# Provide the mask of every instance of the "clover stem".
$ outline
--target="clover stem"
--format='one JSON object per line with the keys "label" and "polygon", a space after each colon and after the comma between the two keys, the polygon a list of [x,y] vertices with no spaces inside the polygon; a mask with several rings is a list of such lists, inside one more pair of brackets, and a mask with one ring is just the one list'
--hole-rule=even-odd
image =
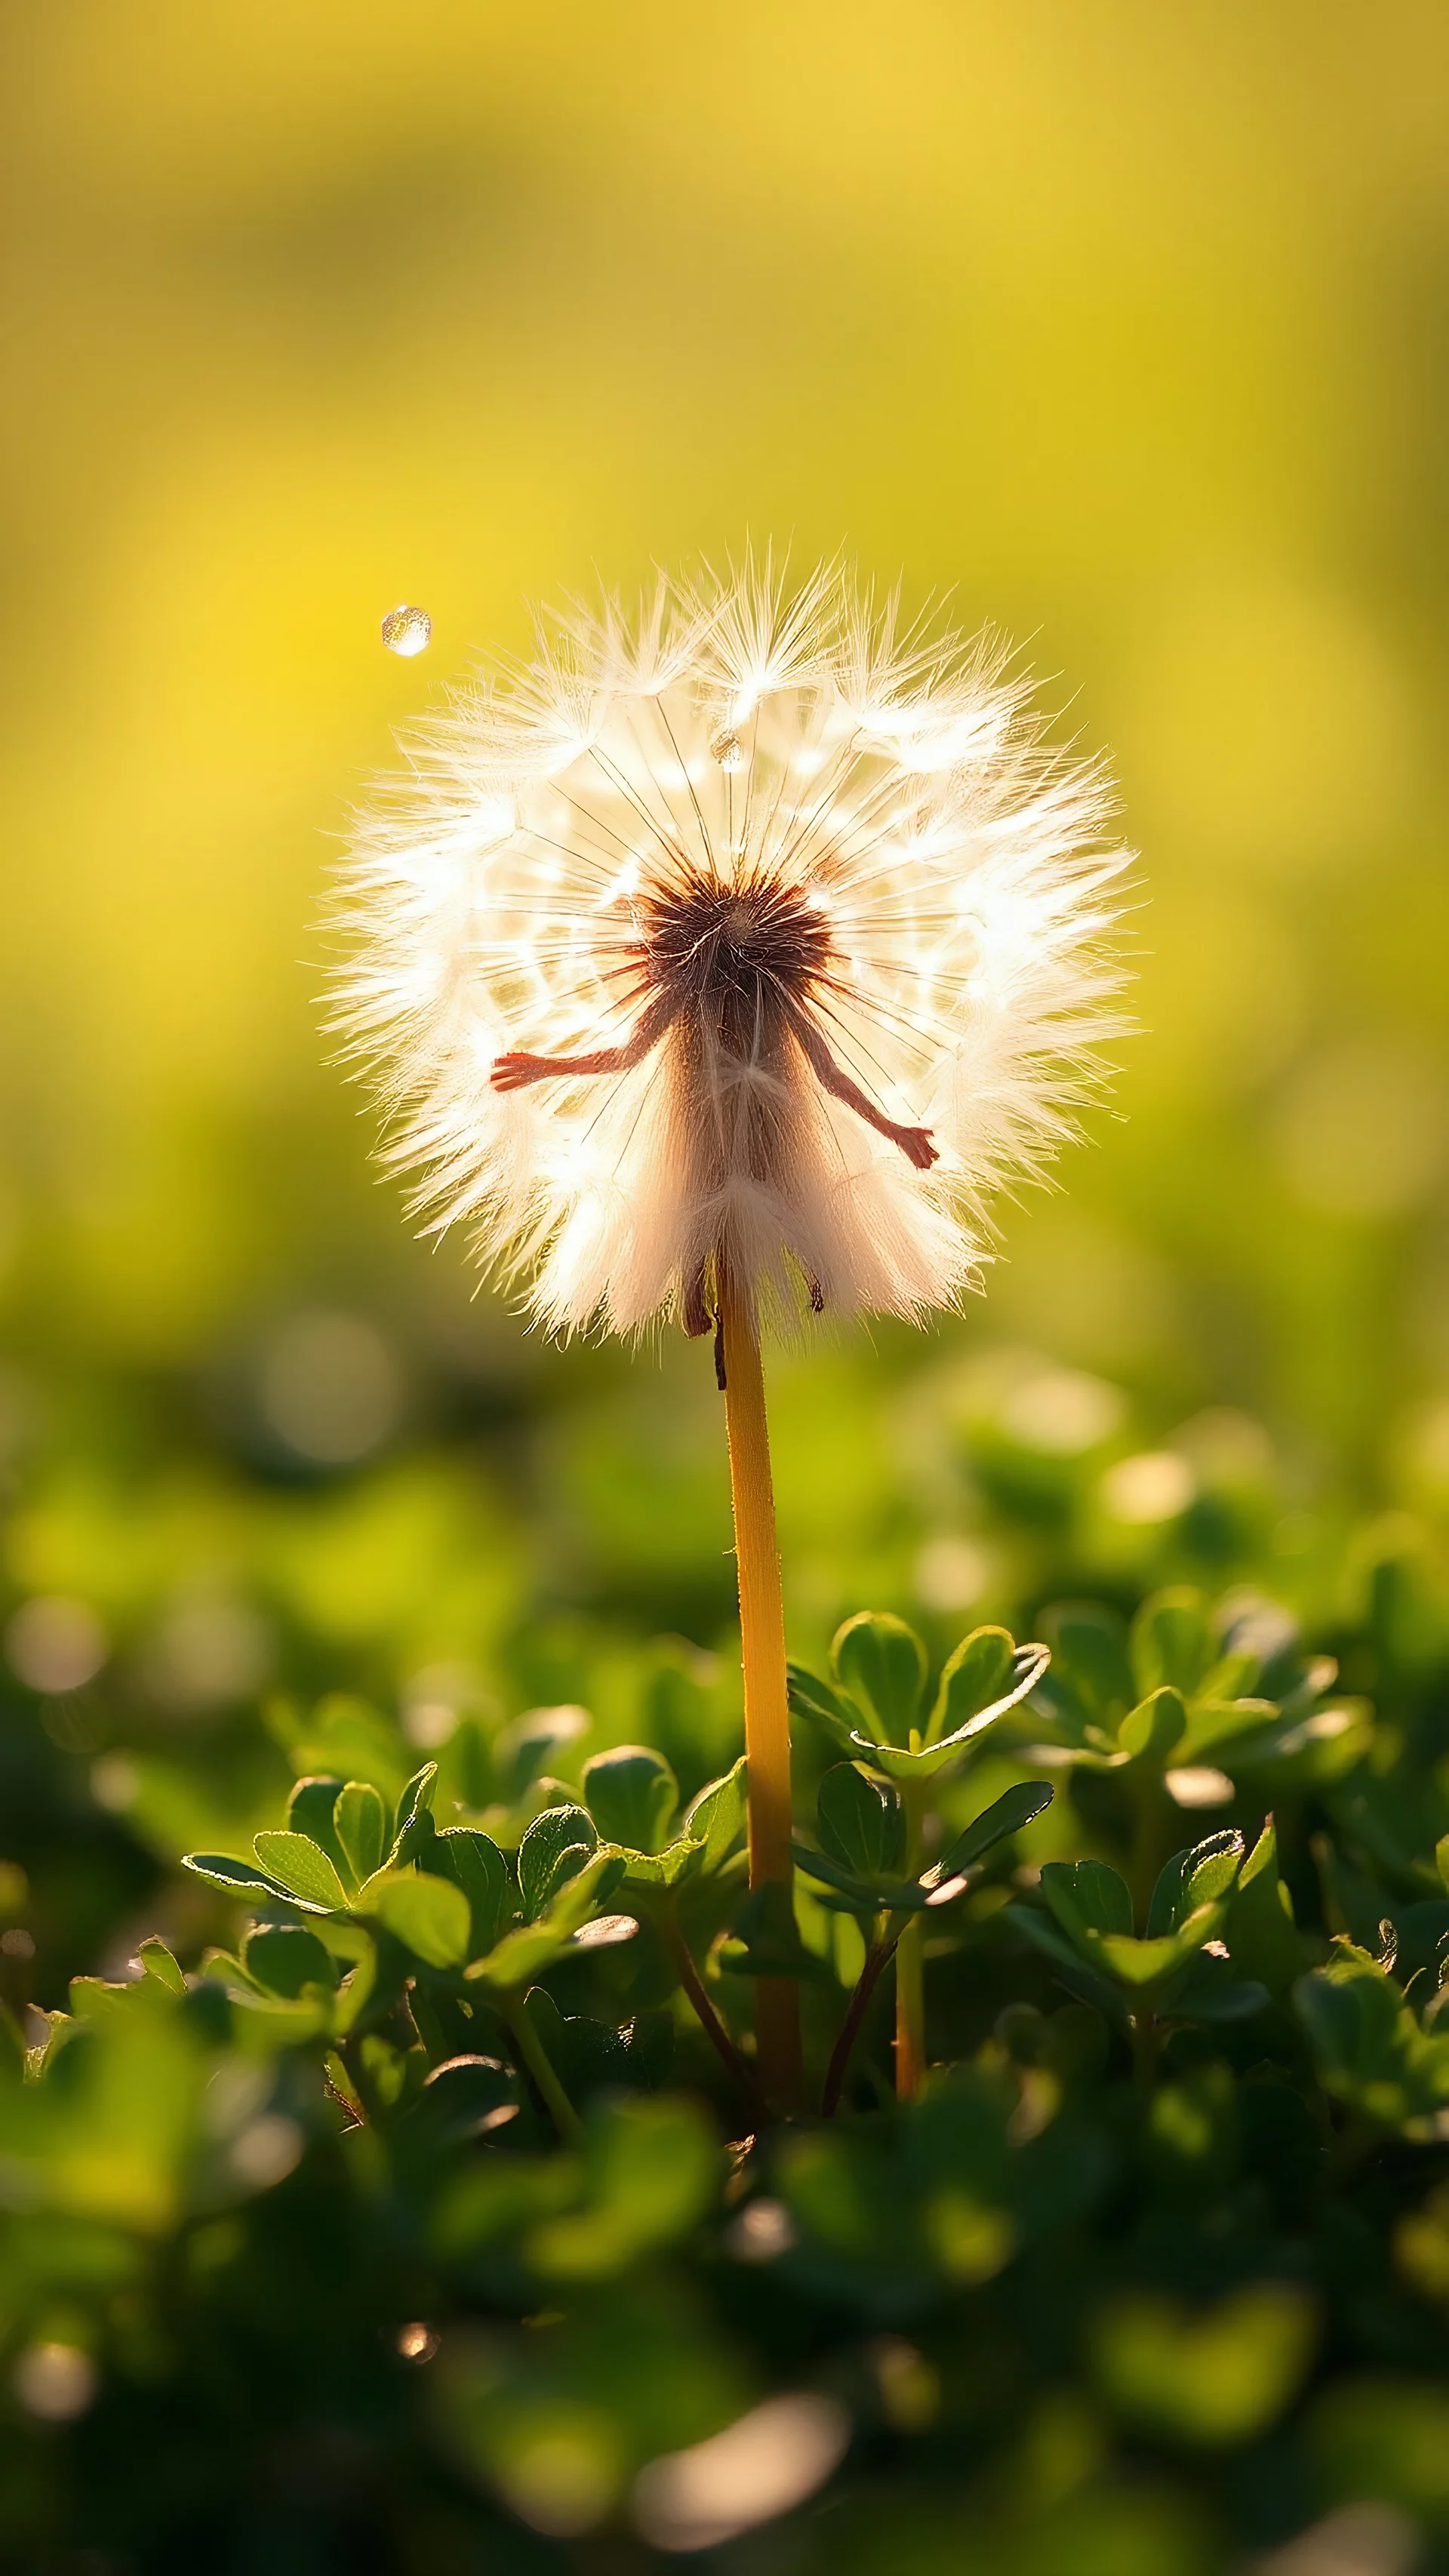
{"label": "clover stem", "polygon": [[[917,1912],[911,1915],[900,1935],[895,1952],[896,2004],[895,2073],[897,2098],[902,2101],[915,2099],[925,2075],[924,1918]],[[921,1866],[922,1814],[910,1788],[901,1789],[907,1824],[906,1876],[914,1877]]]}
{"label": "clover stem", "polygon": [[[782,1586],[758,1325],[753,1305],[721,1252],[715,1262],[740,1605],[748,1795],[749,1876],[751,1889],[773,1883],[793,1887],[791,1765]],[[754,1986],[758,2070],[765,2093],[789,2106],[798,2099],[801,2071],[799,1987],[789,1978],[760,1978]]]}
{"label": "clover stem", "polygon": [[666,1924],[666,1939],[684,1991],[705,2034],[743,2096],[753,2116],[763,2115],[766,2110],[754,2072],[735,2046],[703,1982],[672,1909]]}
{"label": "clover stem", "polygon": [[853,1991],[828,2065],[821,2101],[822,2116],[828,2118],[835,2116],[843,2090],[851,2056],[875,1987],[896,1946],[887,1930],[869,1949],[859,1978]]}
{"label": "clover stem", "polygon": [[550,2060],[528,2012],[527,2000],[516,1992],[503,2001],[503,2015],[525,2067],[545,2105],[564,2144],[576,2144],[582,2136],[582,2123]]}

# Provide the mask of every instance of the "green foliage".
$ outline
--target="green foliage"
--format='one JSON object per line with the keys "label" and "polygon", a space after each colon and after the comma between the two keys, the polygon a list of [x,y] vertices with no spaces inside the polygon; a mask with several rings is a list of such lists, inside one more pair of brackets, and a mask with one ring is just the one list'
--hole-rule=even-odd
{"label": "green foliage", "polygon": [[844,1623],[834,1638],[831,1654],[833,1676],[862,1711],[873,1740],[882,1745],[904,1745],[910,1741],[927,1677],[927,1657],[922,1643],[905,1622],[888,1614],[862,1613]]}
{"label": "green foliage", "polygon": [[[1433,2139],[1449,2132],[1449,2032],[1425,2028],[1408,1996],[1380,1963],[1344,1940],[1325,1966],[1304,1978],[1294,1992],[1297,2009],[1311,2041],[1324,2088],[1366,2123],[1409,2137]],[[1423,2019],[1436,2015],[1444,1990],[1434,1994]]]}
{"label": "green foliage", "polygon": [[722,1868],[733,1854],[746,1826],[746,1765],[742,1756],[725,1776],[701,1790],[688,1809],[684,1821],[684,1833],[701,1847],[704,1868],[713,1871]]}
{"label": "green foliage", "polygon": [[900,1797],[888,1782],[873,1780],[856,1764],[837,1764],[827,1771],[818,1790],[817,1827],[822,1849],[849,1871],[887,1881],[898,1878],[905,1865],[907,1838],[906,1820]]}
{"label": "green foliage", "polygon": [[927,1731],[928,1743],[956,1734],[985,1710],[995,1707],[1009,1690],[1013,1678],[1014,1646],[1009,1632],[1001,1628],[985,1627],[976,1630],[958,1645],[944,1664]]}
{"label": "green foliage", "polygon": [[623,1855],[597,1851],[588,1856],[583,1845],[569,1842],[557,1854],[561,1861],[577,1861],[577,1866],[554,1870],[546,1882],[555,1891],[536,1906],[530,1920],[504,1935],[486,1956],[471,1963],[466,1974],[505,1994],[525,1986],[554,1964],[575,1944],[584,1927],[597,1917],[601,1905],[617,1886],[624,1870]]}
{"label": "green foliage", "polygon": [[[165,1868],[132,1974],[71,1977],[61,2011],[0,2024],[0,2324],[13,2386],[82,2390],[44,2455],[88,2464],[45,2490],[45,2528],[139,2529],[157,2562],[203,2524],[162,2479],[131,2503],[134,2408],[208,2494],[242,2495],[256,2448],[312,2439],[311,2422],[393,2428],[367,2489],[426,2533],[429,2562],[547,2571],[673,2563],[656,2499],[712,2477],[752,2547],[752,2484],[777,2404],[833,2429],[769,2546],[788,2575],[881,2576],[901,2561],[954,2567],[966,2528],[1009,2570],[1099,2563],[1149,2576],[1224,2576],[1343,2503],[1386,2496],[1428,2547],[1448,2528],[1437,2461],[1449,2328],[1446,1812],[1440,1710],[1449,1650],[1407,1669],[1365,1611],[1317,1647],[1272,1606],[1172,1585],[1138,1604],[1047,1604],[1036,1649],[993,1621],[936,1644],[883,1614],[847,1622],[824,1675],[793,1671],[799,1742],[795,1888],[746,1886],[746,1766],[718,1760],[716,1705],[674,1648],[641,1650],[627,1692],[469,1720],[412,1772],[398,1728],[352,1699],[268,1721],[300,1777],[228,1810],[215,1767],[212,1847]],[[805,2094],[791,2118],[771,2120],[752,2071],[752,1979],[793,1977],[804,1996]],[[917,2099],[892,2101],[891,1964],[905,1930],[922,1946],[929,2076]],[[360,2565],[369,2546],[342,2503],[325,2509]]]}
{"label": "green foliage", "polygon": [[383,1871],[369,1884],[369,1909],[381,1925],[427,1966],[443,1969],[461,1964],[467,1955],[471,1927],[469,1899],[455,1882],[418,1871]]}
{"label": "green foliage", "polygon": [[1153,1886],[1142,1936],[1136,1935],[1131,1890],[1116,1870],[1099,1860],[1045,1864],[1039,1881],[1046,1912],[1025,1905],[1014,1910],[1014,1921],[1034,1946],[1071,1969],[1071,1981],[1140,2034],[1149,2034],[1175,2019],[1204,2023],[1251,2018],[1269,2001],[1266,1986],[1233,1977],[1226,1945],[1220,1940],[1245,1853],[1241,1834],[1229,1828],[1171,1857]]}
{"label": "green foliage", "polygon": [[515,1921],[518,1901],[502,1853],[488,1835],[472,1827],[454,1826],[439,1832],[430,1848],[429,1858],[434,1868],[447,1874],[464,1895],[470,1910],[465,1955],[478,1958],[492,1951]]}
{"label": "green foliage", "polygon": [[1049,1806],[1053,1792],[1048,1784],[1021,1783],[1008,1790],[953,1839],[940,1858],[913,1878],[901,1878],[907,1855],[908,1823],[901,1795],[888,1781],[873,1780],[857,1765],[841,1764],[828,1771],[821,1782],[817,1807],[818,1850],[797,1842],[795,1852],[798,1867],[824,1886],[823,1902],[865,1916],[903,1916],[949,1903],[966,1890],[970,1874],[995,1846],[1011,1837]]}
{"label": "green foliage", "polygon": [[327,1990],[337,1984],[337,1964],[317,1935],[299,1925],[262,1922],[245,1935],[241,1961],[248,1977],[268,1992],[289,2000],[298,2000],[308,1984]]}
{"label": "green foliage", "polygon": [[624,1745],[596,1756],[585,1765],[582,1776],[585,1797],[594,1822],[602,1837],[647,1855],[657,1854],[665,1842],[678,1802],[677,1782],[667,1761],[650,1747]]}
{"label": "green foliage", "polygon": [[1064,1759],[1083,1768],[1111,1771],[1134,1765],[1153,1770],[1210,1762],[1269,1796],[1328,1784],[1353,1770],[1368,1746],[1369,1717],[1361,1702],[1347,1698],[1322,1706],[1338,1675],[1333,1659],[1299,1654],[1279,1621],[1247,1613],[1212,1624],[1204,1596],[1181,1588],[1150,1596],[1130,1625],[1100,1604],[1071,1604],[1053,1612],[1044,1623],[1053,1658],[1036,1695]]}
{"label": "green foliage", "polygon": [[388,1841],[386,1812],[382,1798],[370,1783],[354,1781],[346,1783],[339,1791],[332,1812],[332,1819],[345,1866],[354,1885],[361,1885],[383,1866]]}
{"label": "green foliage", "polygon": [[324,1849],[304,1832],[290,1830],[259,1833],[253,1840],[257,1861],[276,1885],[310,1910],[325,1912],[343,1909],[347,1897],[336,1869]]}
{"label": "green foliage", "polygon": [[1103,2395],[1128,2424],[1196,2446],[1216,2448],[1241,2444],[1269,2429],[1298,2392],[1314,2353],[1316,2320],[1313,2301],[1295,2284],[1266,2282],[1241,2289],[1199,2312],[1159,2297],[1129,2295],[1103,2308],[1092,2338],[1092,2366]]}
{"label": "green foliage", "polygon": [[518,1880],[524,1911],[529,1920],[534,1922],[567,1880],[578,1875],[598,1849],[599,1837],[590,1815],[581,1807],[563,1806],[546,1810],[527,1829],[518,1848]]}
{"label": "green foliage", "polygon": [[886,1777],[920,1789],[958,1767],[968,1747],[1036,1688],[1048,1666],[1047,1649],[1033,1645],[1017,1647],[1003,1629],[979,1629],[960,1643],[943,1669],[927,1727],[917,1727],[928,1671],[926,1647],[904,1621],[881,1614],[862,1614],[842,1625],[831,1648],[833,1685],[798,1666],[790,1666],[790,1705],[842,1751],[865,1759]]}

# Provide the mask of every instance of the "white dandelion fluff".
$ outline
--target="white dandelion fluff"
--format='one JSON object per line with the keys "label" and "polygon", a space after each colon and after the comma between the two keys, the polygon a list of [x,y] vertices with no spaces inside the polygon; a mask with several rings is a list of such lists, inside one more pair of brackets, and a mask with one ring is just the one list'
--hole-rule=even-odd
{"label": "white dandelion fluff", "polygon": [[1045,746],[995,646],[901,631],[893,602],[877,609],[833,569],[793,590],[769,566],[659,590],[631,623],[613,602],[548,624],[534,659],[459,695],[377,802],[344,869],[340,913],[348,948],[338,1022],[375,1079],[391,1121],[390,1159],[423,1174],[417,1200],[437,1225],[468,1224],[484,1259],[531,1278],[533,1309],[550,1327],[634,1330],[671,1308],[691,1333],[706,1330],[722,1265],[757,1309],[914,1314],[955,1300],[985,1259],[991,1193],[1040,1169],[1067,1136],[1119,1019],[1109,937],[1125,854],[1108,842],[1103,775]]}

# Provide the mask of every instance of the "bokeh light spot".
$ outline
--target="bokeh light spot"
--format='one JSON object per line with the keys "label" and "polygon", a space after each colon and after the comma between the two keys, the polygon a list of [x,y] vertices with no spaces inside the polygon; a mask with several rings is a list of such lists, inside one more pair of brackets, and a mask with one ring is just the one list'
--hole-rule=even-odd
{"label": "bokeh light spot", "polygon": [[636,2478],[633,2493],[634,2522],[643,2537],[655,2546],[669,2551],[692,2551],[714,2546],[789,2511],[813,2495],[842,2459],[850,2438],[850,2419],[835,2398],[803,2391],[770,2399],[717,2435],[690,2448],[655,2459]]}
{"label": "bokeh light spot", "polygon": [[354,1314],[318,1310],[295,1315],[276,1330],[263,1353],[259,1377],[260,1405],[268,1427],[297,1457],[324,1467],[353,1464],[380,1447],[396,1428],[402,1412],[403,1389],[398,1364],[386,1340],[374,1325]]}
{"label": "bokeh light spot", "polygon": [[729,2228],[726,2239],[729,2250],[738,2260],[753,2263],[772,2261],[790,2250],[797,2241],[798,2231],[789,2209],[779,2200],[765,2196],[750,2202],[739,2214]]}
{"label": "bokeh light spot", "polygon": [[60,2342],[44,2342],[31,2345],[21,2352],[14,2369],[13,2386],[20,2403],[29,2414],[43,2421],[61,2423],[73,2421],[87,2411],[95,2396],[98,2383],[96,2369],[88,2355],[74,2346]]}
{"label": "bokeh light spot", "polygon": [[1187,1460],[1170,1450],[1137,1453],[1118,1462],[1103,1477],[1101,1488],[1102,1503],[1114,1519],[1124,1523],[1146,1525],[1161,1523],[1180,1516],[1194,1498],[1197,1483]]}
{"label": "bokeh light spot", "polygon": [[1369,2500],[1339,2506],[1294,2539],[1258,2561],[1259,2576],[1409,2576],[1424,2555],[1422,2538],[1414,2523],[1393,2504]]}
{"label": "bokeh light spot", "polygon": [[627,1914],[611,1914],[598,1917],[582,1927],[575,1936],[575,1946],[592,1949],[619,1945],[634,1939],[640,1928],[637,1918]]}
{"label": "bokeh light spot", "polygon": [[988,1588],[991,1570],[987,1552],[971,1539],[944,1534],[928,1540],[918,1553],[913,1574],[916,1595],[926,1608],[943,1613],[966,1609],[974,1604]]}
{"label": "bokeh light spot", "polygon": [[5,1653],[10,1666],[20,1680],[39,1693],[57,1696],[79,1689],[95,1677],[106,1662],[109,1647],[106,1632],[96,1612],[83,1601],[59,1595],[40,1595],[25,1602],[13,1613],[5,1632]]}
{"label": "bokeh light spot", "polygon": [[238,2180],[251,2187],[264,2190],[283,2180],[296,2167],[305,2149],[305,2135],[299,2123],[280,2113],[267,2113],[247,2123],[233,2140],[229,2153],[230,2167]]}
{"label": "bokeh light spot", "polygon": [[1103,1380],[1076,1370],[1046,1370],[1025,1379],[1008,1393],[1000,1409],[1001,1427],[1024,1446],[1046,1455],[1068,1457],[1079,1455],[1113,1436],[1126,1409],[1121,1391]]}
{"label": "bokeh light spot", "polygon": [[1214,1807],[1228,1803],[1236,1793],[1231,1777],[1213,1766],[1192,1765],[1168,1770],[1164,1775],[1164,1784],[1170,1796],[1180,1808],[1191,1810]]}
{"label": "bokeh light spot", "polygon": [[147,1678],[158,1699],[168,1707],[184,1709],[222,1706],[250,1697],[266,1679],[272,1663],[273,1639],[269,1624],[248,1604],[224,1593],[207,1591],[177,1598],[164,1612],[151,1641],[147,1659]]}
{"label": "bokeh light spot", "polygon": [[135,1764],[122,1753],[107,1753],[98,1757],[91,1766],[89,1785],[94,1802],[109,1812],[122,1813],[133,1804],[140,1791],[140,1777]]}

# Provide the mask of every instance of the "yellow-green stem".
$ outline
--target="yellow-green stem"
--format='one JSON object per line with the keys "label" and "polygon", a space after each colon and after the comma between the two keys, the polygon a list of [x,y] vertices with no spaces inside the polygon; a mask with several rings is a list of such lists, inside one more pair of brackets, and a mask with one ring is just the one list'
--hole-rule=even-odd
{"label": "yellow-green stem", "polygon": [[[913,1912],[902,1931],[895,1953],[896,2010],[895,2073],[897,2098],[903,2102],[915,2099],[925,2076],[924,1916]],[[906,1876],[914,1876],[920,1866],[921,1820],[909,1791],[904,1792],[908,1830]]]}
{"label": "yellow-green stem", "polygon": [[[740,1606],[748,1789],[749,1876],[752,1889],[767,1884],[793,1885],[791,1764],[782,1589],[758,1325],[751,1303],[721,1258],[716,1266]],[[765,1978],[755,1982],[756,2061],[766,2096],[788,2107],[798,2101],[801,2073],[799,1994],[793,1979]]]}

